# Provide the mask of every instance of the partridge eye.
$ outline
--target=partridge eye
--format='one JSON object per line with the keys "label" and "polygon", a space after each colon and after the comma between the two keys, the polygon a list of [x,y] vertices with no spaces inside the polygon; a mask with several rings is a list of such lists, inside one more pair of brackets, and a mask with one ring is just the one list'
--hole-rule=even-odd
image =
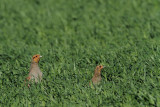
{"label": "partridge eye", "polygon": [[101,66],[100,65],[100,67],[101,67]]}

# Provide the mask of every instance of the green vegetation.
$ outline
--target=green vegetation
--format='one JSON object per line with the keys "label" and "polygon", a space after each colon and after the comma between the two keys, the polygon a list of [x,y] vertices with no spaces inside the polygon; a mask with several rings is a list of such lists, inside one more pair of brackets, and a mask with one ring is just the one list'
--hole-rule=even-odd
{"label": "green vegetation", "polygon": [[[147,106],[160,106],[160,24],[160,0],[76,0],[0,0],[0,106],[30,106],[65,106],[69,107],[74,106],[82,107],[87,106],[120,106],[125,107],[134,106],[138,107]],[[39,84],[33,85],[29,90],[24,84],[24,79],[27,77],[30,65],[31,57],[35,54],[40,54],[43,56],[40,61],[39,65],[43,73],[43,82]],[[103,81],[96,89],[92,89],[88,86],[93,74],[95,67],[100,64],[107,66],[102,72]]]}

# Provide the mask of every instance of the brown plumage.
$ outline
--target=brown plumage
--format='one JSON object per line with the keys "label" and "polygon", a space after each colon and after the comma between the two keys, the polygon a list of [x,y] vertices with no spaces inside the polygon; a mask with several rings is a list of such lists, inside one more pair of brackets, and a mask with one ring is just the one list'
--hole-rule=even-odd
{"label": "brown plumage", "polygon": [[94,72],[94,76],[93,76],[89,85],[91,86],[91,84],[96,85],[100,84],[101,78],[101,70],[105,67],[101,65],[100,65],[98,66],[97,66]]}
{"label": "brown plumage", "polygon": [[[28,77],[26,78],[27,80],[32,82],[36,82],[36,83],[41,81],[42,79],[42,73],[38,65],[39,61],[40,61],[40,57],[43,57],[38,54],[36,56],[35,54],[32,58],[30,69]],[[30,87],[29,83],[28,86],[29,87]]]}

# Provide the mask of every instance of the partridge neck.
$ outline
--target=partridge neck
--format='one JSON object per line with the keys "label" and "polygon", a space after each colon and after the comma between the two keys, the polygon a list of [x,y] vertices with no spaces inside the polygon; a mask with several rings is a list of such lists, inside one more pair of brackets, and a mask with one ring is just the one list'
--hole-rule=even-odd
{"label": "partridge neck", "polygon": [[94,76],[99,77],[97,76],[101,76],[101,75],[100,71],[95,71]]}
{"label": "partridge neck", "polygon": [[31,66],[38,66],[38,63],[32,61],[31,64]]}

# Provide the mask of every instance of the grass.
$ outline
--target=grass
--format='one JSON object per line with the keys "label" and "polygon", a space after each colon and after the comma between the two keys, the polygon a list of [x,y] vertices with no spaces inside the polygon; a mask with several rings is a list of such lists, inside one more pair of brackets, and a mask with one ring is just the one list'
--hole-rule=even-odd
{"label": "grass", "polygon": [[[77,106],[83,107],[84,106],[120,106],[124,107],[135,106],[160,106],[160,40],[160,6],[159,8],[160,2],[159,0],[105,0],[58,0],[28,0],[24,1],[16,0],[0,0],[0,106],[62,106],[66,107]],[[31,57],[35,54],[40,54],[43,56],[40,61],[39,65],[43,73],[43,79],[42,83],[34,85],[29,89],[24,86],[24,79],[27,77],[30,65]],[[100,64],[107,66],[106,68],[102,70],[102,83],[95,89],[91,89],[88,82],[92,79],[94,68]]]}

